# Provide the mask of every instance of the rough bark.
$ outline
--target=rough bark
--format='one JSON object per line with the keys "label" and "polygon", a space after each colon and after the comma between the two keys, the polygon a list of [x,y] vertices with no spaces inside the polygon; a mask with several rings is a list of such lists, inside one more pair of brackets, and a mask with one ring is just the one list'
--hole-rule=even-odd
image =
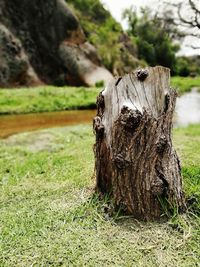
{"label": "rough bark", "polygon": [[96,161],[95,165],[96,171],[96,190],[102,194],[109,194],[114,202],[116,207],[120,207],[124,212],[142,220],[148,220],[159,219],[163,212],[163,208],[169,211],[173,208],[184,209],[185,205],[184,196],[182,189],[182,183],[180,162],[176,153],[172,145],[171,135],[173,111],[175,107],[176,93],[169,85],[170,75],[169,69],[160,67],[150,68],[142,70],[114,79],[98,97],[97,102],[97,115],[94,119],[94,129],[96,134],[95,155]]}

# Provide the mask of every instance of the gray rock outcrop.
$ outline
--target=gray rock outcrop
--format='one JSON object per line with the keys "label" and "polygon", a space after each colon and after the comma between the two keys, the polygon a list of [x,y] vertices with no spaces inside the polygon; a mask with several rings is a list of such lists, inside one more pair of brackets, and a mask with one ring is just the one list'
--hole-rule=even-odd
{"label": "gray rock outcrop", "polygon": [[34,0],[30,1],[24,0],[0,0],[0,87],[28,85],[36,85],[41,83],[62,85],[66,84],[73,85],[94,85],[97,81],[104,80],[109,80],[113,75],[102,66],[94,47],[88,43],[77,19],[68,7],[64,0]]}

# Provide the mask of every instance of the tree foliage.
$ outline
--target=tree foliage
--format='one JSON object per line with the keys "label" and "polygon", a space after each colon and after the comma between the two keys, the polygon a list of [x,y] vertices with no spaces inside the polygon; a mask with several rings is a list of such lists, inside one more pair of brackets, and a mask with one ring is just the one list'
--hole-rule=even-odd
{"label": "tree foliage", "polygon": [[[128,9],[124,11],[124,18],[126,18],[128,22],[128,33],[129,37],[124,33],[122,27],[111,15],[109,11],[105,9],[100,0],[65,0],[71,7],[79,19],[80,22],[86,36],[87,40],[95,46],[104,66],[114,74],[121,75],[139,66],[145,66],[146,63],[152,66],[158,65],[162,65],[170,68],[172,73],[178,75],[186,76],[194,73],[198,74],[199,62],[194,63],[193,61],[185,57],[177,57],[176,54],[180,47],[176,41],[180,42],[185,35],[184,31],[177,26],[177,20],[175,24],[175,18],[179,18],[176,7],[183,8],[183,4],[177,6],[177,4],[169,5],[165,8],[164,2],[162,5],[164,12],[160,13],[153,13],[150,9],[146,8],[141,9],[140,17],[133,8]],[[191,0],[184,0],[189,4]],[[181,14],[183,14],[181,8],[180,10]],[[197,0],[192,0],[193,2]]]}
{"label": "tree foliage", "polygon": [[78,10],[82,12],[84,12],[84,16],[87,16],[98,22],[104,22],[108,17],[109,19],[110,15],[109,11],[105,10],[103,6],[99,0],[86,0],[88,1],[82,0],[66,0],[66,2],[71,4]]}
{"label": "tree foliage", "polygon": [[128,21],[128,31],[129,35],[134,36],[137,44],[138,50],[138,54],[139,58],[145,60],[150,66],[161,65],[171,68],[173,74],[176,72],[176,53],[179,49],[179,46],[173,42],[172,35],[168,25],[155,14],[152,13],[150,9],[146,8],[141,9],[141,16],[138,16],[135,10],[132,8],[130,9],[126,9],[123,15]]}
{"label": "tree foliage", "polygon": [[177,74],[180,76],[186,77],[187,76],[195,76],[200,75],[200,56],[192,56],[190,57],[182,56],[177,58]]}

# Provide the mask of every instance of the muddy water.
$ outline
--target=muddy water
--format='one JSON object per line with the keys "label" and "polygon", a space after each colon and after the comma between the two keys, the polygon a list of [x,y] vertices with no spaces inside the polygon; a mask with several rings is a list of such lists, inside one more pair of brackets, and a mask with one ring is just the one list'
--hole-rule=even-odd
{"label": "muddy water", "polygon": [[92,120],[95,115],[96,110],[83,110],[78,111],[74,111],[52,112],[36,114],[14,115],[8,115],[0,116],[0,138],[5,138],[11,135],[16,133],[30,131],[38,129],[54,127],[72,125],[84,123],[92,123]]}

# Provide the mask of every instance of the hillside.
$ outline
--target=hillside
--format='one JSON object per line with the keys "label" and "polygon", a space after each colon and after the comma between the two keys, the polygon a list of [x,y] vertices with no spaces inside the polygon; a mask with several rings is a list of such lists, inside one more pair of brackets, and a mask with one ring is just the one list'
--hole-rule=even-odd
{"label": "hillside", "polygon": [[121,25],[111,16],[110,12],[105,9],[102,4],[99,0],[91,0],[87,1],[81,0],[66,0],[66,1],[72,9],[79,19],[81,25],[88,41],[94,45],[97,49],[98,53],[101,58],[104,65],[108,69],[115,75],[122,75],[125,73],[129,72],[134,68],[135,68],[139,65],[144,65],[144,62],[139,61],[137,58],[137,49],[133,42],[127,34],[123,30]]}
{"label": "hillside", "polygon": [[138,61],[135,57],[135,49],[127,35],[122,30],[121,26],[114,20],[109,12],[105,10],[99,0],[93,0],[85,1],[77,0],[73,1],[67,0],[66,3],[62,0],[32,1],[20,0],[0,0],[0,7],[1,12],[0,21],[0,87],[27,86],[42,84],[67,85],[94,85],[96,82],[109,80],[113,74],[121,74],[138,65]]}

